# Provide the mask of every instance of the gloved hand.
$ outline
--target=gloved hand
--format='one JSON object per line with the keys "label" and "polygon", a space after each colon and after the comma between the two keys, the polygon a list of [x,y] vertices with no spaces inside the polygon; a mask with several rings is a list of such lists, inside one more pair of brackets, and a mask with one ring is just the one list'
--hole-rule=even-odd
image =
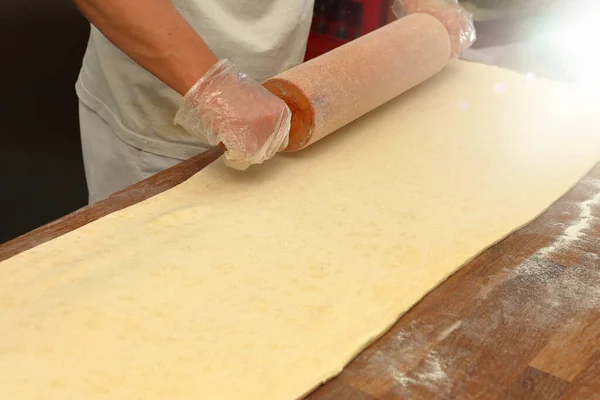
{"label": "gloved hand", "polygon": [[291,116],[291,112],[284,101],[271,93],[253,79],[242,73],[230,62],[225,59],[214,65],[188,92],[183,99],[182,104],[175,117],[174,122],[180,125],[190,133],[205,140],[209,145],[215,146],[222,142],[228,150],[224,153],[225,163],[232,168],[243,170],[254,164],[259,164],[275,155],[279,150],[283,150],[288,144]]}
{"label": "gloved hand", "polygon": [[414,13],[424,13],[429,14],[437,18],[446,28],[450,36],[451,42],[451,58],[458,58],[464,50],[468,48],[474,43],[476,36],[472,15],[458,4],[458,0],[395,0],[392,9],[398,19],[402,16]]}

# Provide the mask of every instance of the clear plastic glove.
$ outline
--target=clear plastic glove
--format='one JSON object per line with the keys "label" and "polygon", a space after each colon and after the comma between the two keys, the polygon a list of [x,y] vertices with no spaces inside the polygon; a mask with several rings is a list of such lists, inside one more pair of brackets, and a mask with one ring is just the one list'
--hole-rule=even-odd
{"label": "clear plastic glove", "polygon": [[395,0],[392,9],[395,15],[399,18],[405,15],[416,13],[425,13],[435,17],[447,28],[451,41],[451,58],[458,58],[464,50],[470,47],[476,41],[476,34],[473,22],[473,18],[471,14],[458,4],[458,0]]}
{"label": "clear plastic glove", "polygon": [[222,143],[227,149],[224,155],[225,163],[232,168],[243,170],[254,164],[259,164],[275,155],[279,150],[283,150],[288,144],[291,119],[291,112],[283,100],[272,94],[257,82],[240,71],[228,60],[224,59],[215,64],[188,92],[183,99],[182,104],[175,117],[174,122],[180,125],[190,133],[205,140],[210,146],[216,146]]}

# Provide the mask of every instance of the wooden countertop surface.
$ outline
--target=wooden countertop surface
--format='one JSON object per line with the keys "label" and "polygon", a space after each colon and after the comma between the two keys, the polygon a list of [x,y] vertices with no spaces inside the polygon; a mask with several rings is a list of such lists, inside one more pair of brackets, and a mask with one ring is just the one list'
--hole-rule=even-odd
{"label": "wooden countertop surface", "polygon": [[[536,220],[483,253],[430,293],[400,319],[391,330],[352,361],[340,375],[311,393],[307,399],[480,399],[600,399],[600,166],[597,166],[573,189]],[[193,158],[94,204],[0,246],[0,261],[118,210],[141,201],[174,186],[190,177],[221,154],[217,149]]]}

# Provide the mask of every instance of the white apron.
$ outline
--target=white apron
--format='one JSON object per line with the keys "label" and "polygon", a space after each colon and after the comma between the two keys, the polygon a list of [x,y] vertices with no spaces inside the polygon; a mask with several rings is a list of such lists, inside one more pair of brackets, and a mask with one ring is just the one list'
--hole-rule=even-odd
{"label": "white apron", "polygon": [[[76,86],[77,93],[82,103],[100,115],[122,141],[140,150],[169,158],[186,159],[204,150],[206,145],[172,122],[181,100],[181,96],[134,62],[110,42],[93,26],[90,39]],[[314,0],[174,0],[174,4],[182,15],[194,28],[219,58],[227,58],[236,64],[246,73],[260,82],[302,62],[310,27]]]}

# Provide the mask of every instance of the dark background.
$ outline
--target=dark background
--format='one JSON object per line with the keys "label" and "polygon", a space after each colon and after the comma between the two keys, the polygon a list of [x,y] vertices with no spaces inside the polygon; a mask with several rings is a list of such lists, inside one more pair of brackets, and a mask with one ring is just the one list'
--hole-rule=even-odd
{"label": "dark background", "polygon": [[77,100],[74,88],[89,34],[89,25],[70,0],[1,0],[0,6],[0,132],[2,139],[0,147],[0,243],[4,242],[84,206],[87,202],[87,195],[79,135]]}

